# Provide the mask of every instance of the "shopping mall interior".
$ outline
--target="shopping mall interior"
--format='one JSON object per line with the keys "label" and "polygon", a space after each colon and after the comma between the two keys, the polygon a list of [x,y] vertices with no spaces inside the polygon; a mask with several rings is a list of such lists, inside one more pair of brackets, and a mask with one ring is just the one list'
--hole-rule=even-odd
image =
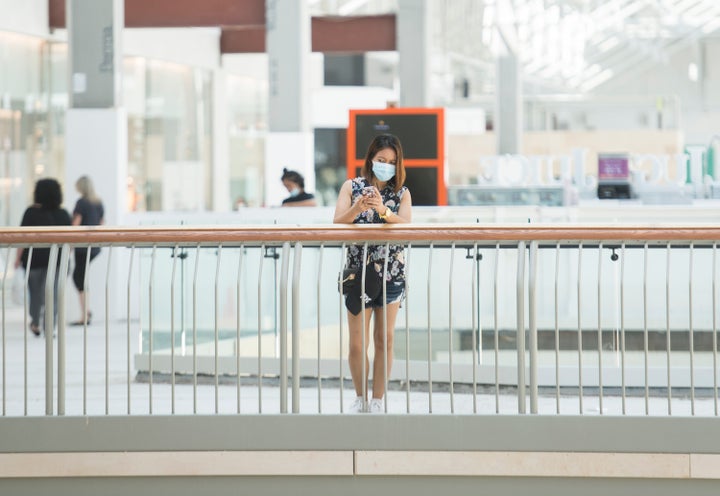
{"label": "shopping mall interior", "polygon": [[[440,167],[432,177],[418,176],[416,182],[432,181],[441,196],[418,200],[419,206],[574,206],[624,198],[630,204],[696,204],[719,196],[715,161],[720,140],[720,73],[714,61],[720,60],[720,7],[712,0],[603,1],[587,0],[406,0],[309,0],[290,5],[279,2],[176,2],[171,12],[162,11],[162,2],[123,2],[124,14],[109,12],[116,38],[79,38],[74,58],[66,22],[70,17],[63,1],[30,0],[21,4],[5,0],[0,24],[0,167],[3,179],[0,224],[18,225],[37,178],[56,177],[65,187],[67,205],[72,205],[74,180],[84,173],[94,177],[109,206],[107,221],[113,224],[138,224],[163,212],[188,221],[200,214],[278,206],[287,195],[280,181],[283,168],[299,170],[321,206],[333,206],[341,183],[349,176],[348,136],[352,110],[442,109]],[[85,104],[80,96],[92,93],[93,79],[83,64],[102,67],[80,49],[108,49],[117,62],[106,102]],[[88,134],[82,111],[90,107],[111,112],[120,121],[106,129],[91,125],[116,151],[110,159],[84,152],[92,143],[104,141]],[[74,10],[78,26],[96,14],[83,14],[81,1]],[[277,15],[276,30],[267,22]]]}

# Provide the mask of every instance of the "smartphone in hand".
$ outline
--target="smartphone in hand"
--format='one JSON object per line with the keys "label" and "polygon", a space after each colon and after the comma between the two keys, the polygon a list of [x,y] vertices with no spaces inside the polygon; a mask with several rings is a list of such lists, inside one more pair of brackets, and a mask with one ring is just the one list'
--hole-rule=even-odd
{"label": "smartphone in hand", "polygon": [[371,186],[367,186],[369,187],[364,187],[362,190],[362,194],[363,196],[372,197],[374,196],[374,188]]}

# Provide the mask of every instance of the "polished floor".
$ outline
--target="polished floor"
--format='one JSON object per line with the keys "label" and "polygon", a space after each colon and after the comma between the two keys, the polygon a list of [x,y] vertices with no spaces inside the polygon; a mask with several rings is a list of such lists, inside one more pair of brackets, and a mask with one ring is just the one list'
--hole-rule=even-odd
{"label": "polished floor", "polygon": [[[137,339],[127,340],[127,322],[110,323],[106,341],[104,322],[97,321],[86,328],[66,326],[65,382],[64,415],[127,415],[256,414],[276,414],[281,412],[281,392],[276,378],[265,378],[260,384],[256,377],[242,377],[239,388],[234,377],[224,377],[216,383],[213,376],[201,376],[194,387],[192,376],[177,377],[174,386],[167,375],[155,374],[151,383],[147,374],[136,374],[134,359],[138,344]],[[652,389],[646,399],[643,390],[629,389],[624,401],[617,388],[605,388],[601,399],[596,388],[587,388],[580,399],[576,388],[564,389],[558,397],[554,388],[542,388],[537,404],[537,413],[551,415],[680,415],[717,416],[717,401],[711,389],[675,389],[671,401],[664,389]],[[24,331],[22,307],[5,308],[2,323],[2,416],[46,415],[46,339]],[[457,385],[451,395],[447,384],[434,384],[431,392],[426,384],[412,383],[409,393],[403,384],[394,384],[387,396],[386,412],[390,414],[456,414],[509,415],[518,414],[518,399],[514,388],[501,389],[496,393],[493,386],[480,386],[474,395],[471,386]],[[299,397],[293,400],[291,391],[286,391],[285,406],[292,413],[294,404],[300,414],[339,414],[346,410],[354,396],[347,379],[341,389],[339,380],[323,380],[307,379],[302,381]],[[52,341],[54,381],[52,392],[52,412],[58,414],[57,353],[59,339],[57,335]],[[532,411],[529,399],[525,411]],[[109,359],[106,364],[106,345]],[[131,350],[128,362],[128,344]]]}

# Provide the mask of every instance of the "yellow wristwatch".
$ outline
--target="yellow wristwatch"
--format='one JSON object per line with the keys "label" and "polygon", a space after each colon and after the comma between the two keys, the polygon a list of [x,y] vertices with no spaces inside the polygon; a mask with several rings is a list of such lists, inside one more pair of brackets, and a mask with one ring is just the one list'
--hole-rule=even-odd
{"label": "yellow wristwatch", "polygon": [[384,213],[383,214],[379,214],[380,218],[387,221],[393,214],[392,210],[388,207],[386,205],[386,209]]}

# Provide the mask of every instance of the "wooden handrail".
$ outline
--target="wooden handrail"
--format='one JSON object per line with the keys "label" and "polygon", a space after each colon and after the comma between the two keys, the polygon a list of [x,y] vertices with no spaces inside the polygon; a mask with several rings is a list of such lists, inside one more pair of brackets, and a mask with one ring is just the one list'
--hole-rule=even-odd
{"label": "wooden handrail", "polygon": [[163,227],[159,226],[137,227],[24,227],[0,228],[0,244],[94,244],[98,245],[117,244],[123,245],[138,244],[208,244],[254,242],[282,243],[287,242],[302,242],[307,243],[368,241],[373,242],[396,241],[512,241],[527,240],[550,241],[616,241],[635,242],[658,241],[720,241],[720,227],[705,225],[639,226],[617,225],[505,225],[415,224],[411,225],[307,225],[199,226]]}

